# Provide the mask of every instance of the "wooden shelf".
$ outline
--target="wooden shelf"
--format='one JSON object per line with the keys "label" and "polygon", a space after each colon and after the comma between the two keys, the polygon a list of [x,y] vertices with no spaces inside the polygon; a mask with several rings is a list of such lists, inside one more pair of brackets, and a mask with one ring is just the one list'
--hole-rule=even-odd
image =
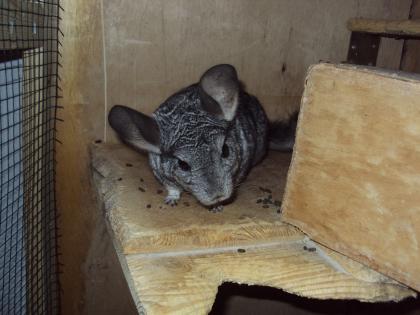
{"label": "wooden shelf", "polygon": [[91,149],[94,178],[118,255],[133,296],[140,312],[151,314],[204,314],[210,310],[215,298],[218,286],[225,281],[272,286],[296,294],[313,298],[354,299],[365,301],[396,301],[415,295],[413,291],[347,258],[313,242],[296,228],[283,222],[277,206],[272,204],[265,208],[257,200],[272,195],[272,200],[281,200],[290,159],[288,154],[270,153],[266,160],[252,172],[247,180],[239,189],[237,199],[220,213],[212,213],[200,205],[188,194],[183,195],[179,206],[172,208],[163,203],[165,193],[150,171],[146,157],[122,145],[94,144]]}
{"label": "wooden shelf", "polygon": [[369,33],[387,36],[397,36],[404,37],[408,36],[415,37],[420,37],[420,20],[387,20],[373,19],[357,18],[353,18],[348,21],[347,26],[350,31],[355,32],[360,32]]}

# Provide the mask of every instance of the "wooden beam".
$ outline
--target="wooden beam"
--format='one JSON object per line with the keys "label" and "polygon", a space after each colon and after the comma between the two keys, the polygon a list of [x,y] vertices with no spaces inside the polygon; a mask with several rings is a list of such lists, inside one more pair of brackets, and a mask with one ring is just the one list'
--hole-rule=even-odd
{"label": "wooden beam", "polygon": [[[404,71],[411,72],[420,73],[420,62],[419,58],[420,44],[420,40],[414,39],[406,39],[404,42],[404,46],[401,60],[400,69]],[[410,12],[410,19],[420,19],[420,0],[413,0],[412,5]]]}
{"label": "wooden beam", "polygon": [[420,179],[420,165],[418,157],[420,150],[420,76],[341,65],[319,64],[310,69],[302,101],[296,143],[283,204],[284,219],[300,228],[312,238],[399,281],[416,289],[420,289],[420,203],[419,185]]}
{"label": "wooden beam", "polygon": [[348,29],[353,32],[362,32],[375,34],[379,34],[385,36],[393,36],[402,37],[411,36],[416,37],[420,36],[420,20],[389,20],[373,19],[357,18],[353,18],[348,21],[347,26]]}

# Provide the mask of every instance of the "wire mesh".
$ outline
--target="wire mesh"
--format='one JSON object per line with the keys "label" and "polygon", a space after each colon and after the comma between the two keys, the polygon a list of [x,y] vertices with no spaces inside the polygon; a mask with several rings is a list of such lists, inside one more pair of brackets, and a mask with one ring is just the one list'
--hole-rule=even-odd
{"label": "wire mesh", "polygon": [[59,87],[58,66],[60,29],[59,31],[60,9],[59,0],[26,1],[22,0],[0,0],[0,190],[0,314],[54,314],[59,312],[59,306],[57,246],[57,218],[55,194],[55,150],[57,102]]}

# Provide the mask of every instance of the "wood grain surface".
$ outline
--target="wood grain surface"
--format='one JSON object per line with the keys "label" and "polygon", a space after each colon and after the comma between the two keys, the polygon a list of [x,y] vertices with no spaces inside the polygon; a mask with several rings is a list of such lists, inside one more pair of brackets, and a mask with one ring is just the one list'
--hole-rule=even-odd
{"label": "wood grain surface", "polygon": [[283,205],[285,220],[297,226],[314,239],[418,290],[420,286],[420,194],[418,190],[420,179],[420,83],[418,75],[376,71],[354,67],[322,64],[311,68],[307,80],[298,127],[297,139]]}

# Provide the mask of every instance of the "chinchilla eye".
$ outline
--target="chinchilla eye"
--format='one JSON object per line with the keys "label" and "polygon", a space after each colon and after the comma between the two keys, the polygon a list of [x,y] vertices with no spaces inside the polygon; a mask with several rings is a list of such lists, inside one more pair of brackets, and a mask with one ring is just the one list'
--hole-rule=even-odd
{"label": "chinchilla eye", "polygon": [[222,158],[226,158],[229,157],[229,148],[227,144],[224,144],[222,148]]}
{"label": "chinchilla eye", "polygon": [[190,171],[191,169],[191,168],[188,163],[187,163],[183,161],[178,159],[178,166],[179,166],[181,170],[186,171]]}

